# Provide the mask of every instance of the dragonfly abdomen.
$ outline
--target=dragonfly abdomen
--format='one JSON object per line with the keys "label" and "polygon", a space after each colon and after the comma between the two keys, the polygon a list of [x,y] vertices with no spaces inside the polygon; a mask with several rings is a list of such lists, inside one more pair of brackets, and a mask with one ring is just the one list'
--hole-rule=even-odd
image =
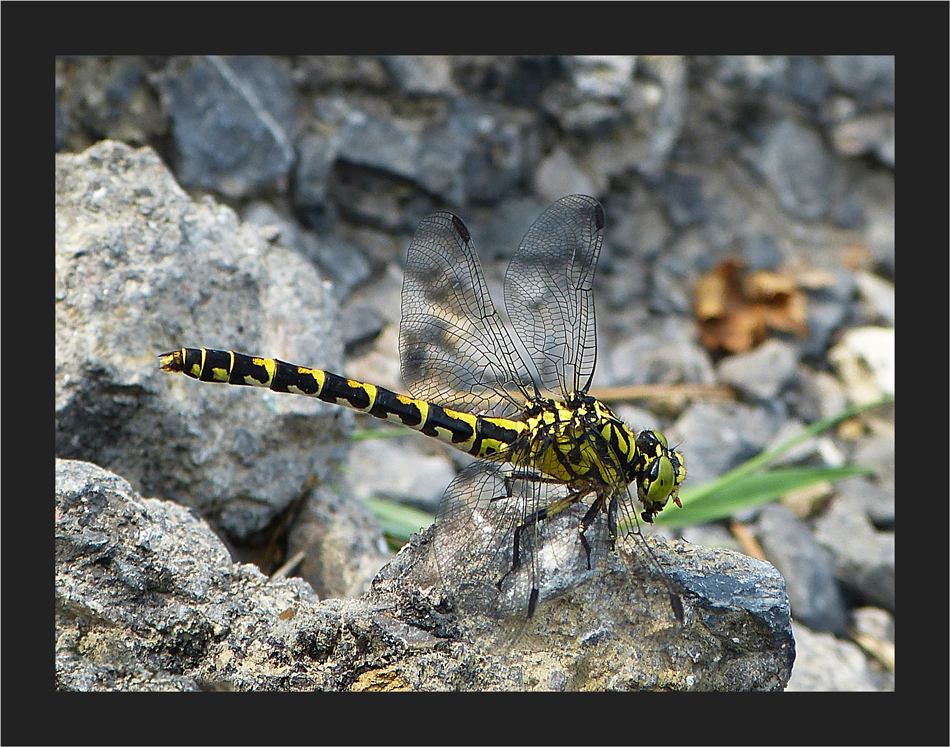
{"label": "dragonfly abdomen", "polygon": [[162,370],[181,373],[200,381],[262,387],[277,392],[302,394],[367,413],[377,418],[399,423],[475,456],[482,457],[503,451],[521,435],[525,428],[523,423],[502,418],[488,418],[444,408],[437,404],[399,394],[380,386],[357,381],[323,370],[303,367],[276,359],[253,356],[235,352],[202,348],[183,348],[159,356]]}

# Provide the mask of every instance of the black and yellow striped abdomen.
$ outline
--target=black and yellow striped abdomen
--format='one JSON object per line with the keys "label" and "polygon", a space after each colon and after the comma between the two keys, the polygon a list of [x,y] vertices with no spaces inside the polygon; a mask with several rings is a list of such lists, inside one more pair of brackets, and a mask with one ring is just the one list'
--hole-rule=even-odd
{"label": "black and yellow striped abdomen", "polygon": [[478,457],[490,456],[505,450],[526,432],[527,425],[520,421],[474,415],[445,408],[433,403],[399,394],[380,386],[355,381],[327,371],[299,366],[275,359],[252,356],[234,352],[201,348],[184,348],[159,356],[161,370],[179,372],[200,381],[264,387],[276,392],[292,393],[315,397],[331,404],[343,405],[379,418],[399,423]]}

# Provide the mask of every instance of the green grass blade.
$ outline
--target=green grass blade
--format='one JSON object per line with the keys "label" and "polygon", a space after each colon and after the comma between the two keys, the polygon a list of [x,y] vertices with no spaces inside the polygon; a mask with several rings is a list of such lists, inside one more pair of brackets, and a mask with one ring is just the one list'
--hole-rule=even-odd
{"label": "green grass blade", "polygon": [[366,502],[377,517],[385,535],[401,545],[407,543],[411,534],[420,531],[430,525],[434,520],[434,515],[397,503],[380,499],[370,498]]}
{"label": "green grass blade", "polygon": [[806,428],[800,433],[790,438],[771,451],[764,452],[722,475],[717,479],[697,488],[689,493],[690,501],[698,501],[708,492],[720,489],[723,485],[740,480],[769,464],[792,448],[838,423],[853,417],[866,411],[893,402],[894,396],[888,395],[870,404],[859,405],[845,410],[838,414],[817,422]]}
{"label": "green grass blade", "polygon": [[411,435],[410,434],[414,432],[392,423],[390,427],[370,428],[355,430],[349,440],[356,441],[395,438]]}
{"label": "green grass blade", "polygon": [[748,476],[741,480],[726,483],[704,492],[700,500],[694,500],[687,492],[682,496],[683,508],[669,507],[655,517],[656,524],[667,527],[677,527],[705,523],[725,518],[741,510],[771,502],[787,494],[821,482],[832,482],[854,476],[873,473],[870,467],[853,467],[831,468],[816,467],[781,469]]}

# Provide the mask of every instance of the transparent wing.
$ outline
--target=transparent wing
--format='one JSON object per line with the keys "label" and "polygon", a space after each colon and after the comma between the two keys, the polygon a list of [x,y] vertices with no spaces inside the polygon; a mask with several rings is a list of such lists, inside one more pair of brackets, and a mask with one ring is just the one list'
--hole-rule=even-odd
{"label": "transparent wing", "polygon": [[[527,439],[513,447],[509,453],[474,462],[457,475],[444,494],[437,517],[434,544],[440,578],[461,608],[499,617],[527,615],[532,606],[550,599],[587,580],[598,570],[609,551],[608,523],[602,515],[584,533],[590,552],[584,547],[579,528],[594,496],[554,513],[555,507],[567,500],[572,490],[568,484],[531,478],[534,473],[530,466],[531,442]],[[551,515],[537,518],[541,511],[551,511]]]}
{"label": "transparent wing", "polygon": [[469,232],[459,218],[447,212],[438,212],[428,216],[421,222],[409,247],[402,297],[402,319],[400,327],[400,348],[403,379],[412,395],[450,408],[504,417],[518,411],[534,388],[530,375],[492,303]]}
{"label": "transparent wing", "polygon": [[566,396],[575,391],[587,391],[596,364],[596,328],[592,284],[601,247],[605,222],[604,210],[598,201],[586,196],[574,195],[560,199],[544,212],[527,232],[509,266],[505,281],[505,303],[512,325],[534,363],[544,388]]}

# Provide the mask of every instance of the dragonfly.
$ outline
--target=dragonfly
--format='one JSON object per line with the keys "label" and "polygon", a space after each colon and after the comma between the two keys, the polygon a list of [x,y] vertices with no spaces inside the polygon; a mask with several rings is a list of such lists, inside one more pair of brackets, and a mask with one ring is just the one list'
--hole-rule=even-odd
{"label": "dragonfly", "polygon": [[[437,513],[432,539],[441,581],[460,607],[501,617],[521,614],[533,618],[539,604],[564,592],[566,566],[578,566],[594,573],[618,544],[636,543],[659,565],[641,534],[639,520],[649,523],[671,501],[677,505],[686,470],[684,458],[658,430],[632,431],[606,404],[589,394],[597,357],[596,321],[593,282],[606,224],[603,205],[587,195],[571,195],[555,201],[530,227],[509,263],[504,282],[505,320],[493,304],[471,235],[461,219],[448,211],[435,212],[422,219],[409,245],[403,287],[399,342],[402,376],[410,396],[340,375],[264,357],[207,348],[182,348],[159,356],[160,368],[202,381],[253,386],[314,397],[406,426],[476,457],[448,486]],[[682,622],[682,604],[662,570],[675,616]]]}

